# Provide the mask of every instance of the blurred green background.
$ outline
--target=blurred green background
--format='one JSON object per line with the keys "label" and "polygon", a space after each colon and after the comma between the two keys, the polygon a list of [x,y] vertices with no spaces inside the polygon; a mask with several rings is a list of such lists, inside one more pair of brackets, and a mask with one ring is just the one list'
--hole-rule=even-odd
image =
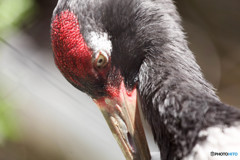
{"label": "blurred green background", "polygon": [[23,21],[26,21],[33,16],[34,10],[34,1],[32,0],[1,0],[0,3],[0,17],[1,21],[0,26],[0,33],[2,33],[8,31],[10,32],[14,27],[16,29],[23,24]]}
{"label": "blurred green background", "polygon": [[[92,103],[91,99],[74,88],[67,82],[55,67],[52,55],[50,39],[50,23],[52,12],[57,2],[56,0],[0,0],[0,117],[0,160],[95,160],[100,158],[106,160],[119,160],[124,159],[103,118],[96,106]],[[207,80],[212,83],[217,90],[218,94],[225,103],[240,107],[240,32],[240,0],[213,0],[209,1],[205,0],[176,0],[176,4],[183,19],[183,25],[187,34],[189,45],[202,69]],[[158,150],[154,143],[148,131],[148,139],[150,143],[150,147],[153,152]]]}

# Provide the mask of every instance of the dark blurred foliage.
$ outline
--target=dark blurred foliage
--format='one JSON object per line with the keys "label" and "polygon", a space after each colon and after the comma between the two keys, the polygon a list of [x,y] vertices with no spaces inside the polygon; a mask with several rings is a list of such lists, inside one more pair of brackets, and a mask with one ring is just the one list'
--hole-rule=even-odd
{"label": "dark blurred foliage", "polygon": [[[206,56],[199,61],[202,68],[204,72],[207,77],[207,79],[211,81],[208,77],[214,76],[217,71],[220,70],[220,75],[218,84],[214,83],[214,86],[218,88],[218,92],[220,96],[223,101],[232,105],[240,106],[240,71],[239,73],[240,65],[240,19],[240,0],[210,0],[212,1],[204,0],[178,0],[176,3],[178,7],[180,13],[183,18],[184,22],[184,26],[186,30],[188,36],[190,40],[190,45],[191,49],[193,50],[197,57],[201,57],[201,54],[206,54],[202,52],[207,52]],[[204,33],[212,44],[220,62],[220,66],[218,67],[213,65],[211,66],[211,62],[209,62],[210,65],[206,66],[200,63],[208,60],[212,53],[211,50],[206,50],[205,42],[197,40]],[[203,32],[195,33],[200,31],[195,28],[200,28]],[[198,27],[191,27],[194,25],[189,25],[189,23],[193,24]],[[193,46],[201,46],[200,49]],[[192,44],[195,42],[198,44]],[[196,41],[191,41],[192,39]]]}
{"label": "dark blurred foliage", "polygon": [[[36,43],[40,47],[50,47],[51,42],[50,41],[50,26],[52,13],[57,3],[57,0],[35,0],[36,2],[36,8],[37,12],[35,14],[34,18],[29,21],[25,22],[22,27],[23,30],[29,35],[33,37]],[[45,53],[48,54],[50,53]]]}

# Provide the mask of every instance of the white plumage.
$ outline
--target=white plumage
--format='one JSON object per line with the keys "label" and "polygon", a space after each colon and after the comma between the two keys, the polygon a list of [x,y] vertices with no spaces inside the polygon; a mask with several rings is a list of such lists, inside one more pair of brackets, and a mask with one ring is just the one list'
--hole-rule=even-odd
{"label": "white plumage", "polygon": [[[236,123],[236,124],[229,127],[227,126],[219,126],[211,127],[205,130],[202,130],[199,134],[199,136],[206,136],[206,140],[201,143],[196,144],[196,145],[193,149],[191,154],[184,159],[185,160],[239,160],[240,158],[240,123]],[[232,153],[235,155],[231,155],[225,156],[226,152],[228,153]],[[211,152],[214,152],[214,156],[211,155]],[[217,154],[224,154],[222,155],[215,155]],[[237,157],[236,155],[237,152]]]}

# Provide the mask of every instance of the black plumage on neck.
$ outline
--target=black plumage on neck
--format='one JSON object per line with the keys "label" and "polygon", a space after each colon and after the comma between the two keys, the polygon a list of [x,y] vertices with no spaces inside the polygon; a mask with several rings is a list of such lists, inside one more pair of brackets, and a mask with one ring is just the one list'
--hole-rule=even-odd
{"label": "black plumage on neck", "polygon": [[134,86],[138,86],[139,96],[144,116],[150,124],[155,139],[160,149],[162,160],[181,159],[189,154],[197,142],[203,141],[206,137],[200,137],[199,132],[209,127],[219,125],[229,125],[236,121],[240,121],[240,115],[239,110],[221,103],[212,86],[204,78],[192,52],[189,49],[181,24],[181,20],[172,0],[146,1],[136,1],[134,0],[126,2],[117,0],[105,6],[106,19],[103,19],[103,23],[107,31],[111,36],[111,40],[113,45],[112,57],[112,61],[115,66],[120,69],[125,81],[125,85],[131,90]]}
{"label": "black plumage on neck", "polygon": [[163,11],[157,12],[162,15],[160,17],[156,22],[152,21],[145,25],[146,30],[144,31],[150,35],[143,41],[149,41],[151,42],[147,49],[145,49],[145,55],[140,67],[138,74],[138,86],[139,96],[144,115],[152,129],[155,140],[160,148],[162,160],[182,159],[191,152],[196,143],[203,141],[206,137],[199,135],[199,132],[209,127],[220,125],[231,125],[235,122],[240,121],[240,111],[236,108],[225,105],[220,101],[213,88],[204,78],[192,52],[188,48],[178,15],[176,10],[173,6],[171,13],[167,13]]}
{"label": "black plumage on neck", "polygon": [[[111,37],[113,45],[112,60],[114,65],[119,68],[125,80],[125,85],[130,89],[137,85],[143,113],[150,125],[152,129],[154,137],[161,151],[161,160],[181,159],[189,154],[192,150],[196,143],[202,141],[207,137],[199,136],[200,131],[212,126],[221,125],[229,125],[240,120],[240,112],[235,108],[223,104],[215,93],[214,88],[204,78],[192,52],[189,50],[185,36],[181,26],[181,20],[172,1],[168,0],[161,0],[159,1],[128,1],[128,5],[122,1],[117,1],[105,10],[107,15],[112,15],[103,21],[103,23]],[[118,15],[118,18],[113,15]]]}

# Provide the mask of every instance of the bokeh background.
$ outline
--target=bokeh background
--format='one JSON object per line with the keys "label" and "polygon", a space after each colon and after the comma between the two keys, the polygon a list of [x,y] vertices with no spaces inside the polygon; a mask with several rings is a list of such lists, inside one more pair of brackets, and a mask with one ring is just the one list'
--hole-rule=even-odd
{"label": "bokeh background", "polygon": [[[124,159],[99,110],[92,102],[89,97],[72,87],[63,77],[56,68],[53,60],[50,42],[50,22],[52,12],[57,2],[56,0],[0,0],[0,160],[94,160],[98,159],[105,160],[122,160]],[[240,0],[176,0],[176,4],[180,13],[183,18],[183,25],[187,34],[190,47],[194,53],[202,69],[207,80],[212,83],[217,90],[218,94],[225,103],[239,107],[240,105],[240,32]],[[148,131],[148,138],[152,152],[158,150],[154,144]]]}

